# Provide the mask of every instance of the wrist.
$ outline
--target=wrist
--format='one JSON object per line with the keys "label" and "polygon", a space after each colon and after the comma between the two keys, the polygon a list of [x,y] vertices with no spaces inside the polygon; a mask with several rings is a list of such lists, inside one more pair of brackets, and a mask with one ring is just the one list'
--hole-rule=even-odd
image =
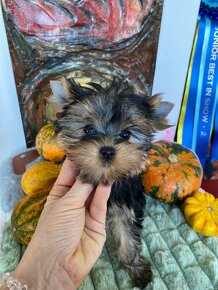
{"label": "wrist", "polygon": [[[40,257],[43,252],[42,250],[37,251],[36,249],[34,251],[28,247],[21,261],[14,272],[11,273],[11,276],[21,282],[22,285],[25,284],[28,286],[28,290],[51,290],[55,289],[64,290],[76,290],[77,288],[73,283],[64,269],[57,262],[53,260],[53,254],[44,252],[42,260]],[[36,254],[39,252],[40,256]],[[47,257],[47,259],[44,258]]]}
{"label": "wrist", "polygon": [[[40,252],[29,244],[20,262],[16,268],[11,274],[11,276],[21,282],[22,285],[25,284],[28,286],[28,290],[41,290],[48,289],[46,283],[45,276],[43,275],[44,267],[46,268],[46,262],[45,257],[47,257],[47,255],[45,255],[44,259],[42,260],[38,254]],[[42,264],[41,260],[45,262]]]}
{"label": "wrist", "polygon": [[17,267],[11,274],[12,277],[21,283],[21,285],[27,285],[27,289],[30,290],[39,290],[46,289],[42,282],[42,279],[39,279],[39,275],[40,275],[37,270],[36,271],[34,266],[34,270],[31,264],[29,266],[25,267],[24,268],[22,263],[20,263]]}
{"label": "wrist", "polygon": [[14,279],[11,275],[11,273],[7,272],[8,273],[1,274],[0,277],[0,288],[1,290],[5,290],[9,289],[9,290],[13,289],[26,290],[28,289],[28,286],[25,284],[21,284],[21,282],[16,279]]}

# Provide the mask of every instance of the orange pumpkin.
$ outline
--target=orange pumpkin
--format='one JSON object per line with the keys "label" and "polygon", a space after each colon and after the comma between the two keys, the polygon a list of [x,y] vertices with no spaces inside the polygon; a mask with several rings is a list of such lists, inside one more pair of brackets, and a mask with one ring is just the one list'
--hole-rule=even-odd
{"label": "orange pumpkin", "polygon": [[39,154],[44,158],[50,161],[57,162],[61,162],[65,159],[65,154],[64,150],[59,147],[57,143],[57,135],[55,131],[55,127],[53,123],[48,123],[48,124],[42,127],[38,133],[36,137],[36,148]]}
{"label": "orange pumpkin", "polygon": [[153,144],[148,153],[148,158],[149,164],[147,170],[142,177],[142,181],[145,193],[150,196],[162,202],[171,203],[183,200],[186,196],[190,195],[200,187],[202,179],[202,168],[199,160],[196,154],[184,146],[177,143],[171,142],[161,141]]}

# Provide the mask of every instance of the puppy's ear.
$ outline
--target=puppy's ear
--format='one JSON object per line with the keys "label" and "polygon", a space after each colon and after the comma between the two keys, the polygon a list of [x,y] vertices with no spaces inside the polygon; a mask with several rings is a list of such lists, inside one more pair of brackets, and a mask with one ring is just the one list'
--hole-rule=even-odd
{"label": "puppy's ear", "polygon": [[174,106],[175,105],[171,103],[166,101],[162,101],[161,96],[159,95],[154,95],[151,99],[151,101],[153,109],[153,120],[152,118],[153,125],[155,130],[163,130],[173,125],[168,124],[167,117],[170,112]]}
{"label": "puppy's ear", "polygon": [[69,100],[72,95],[69,82],[63,77],[59,78],[61,79],[56,80],[52,80],[50,81],[50,85],[52,90],[52,94],[49,98],[48,102],[52,104],[55,108],[57,112],[62,112],[64,107],[69,103]]}

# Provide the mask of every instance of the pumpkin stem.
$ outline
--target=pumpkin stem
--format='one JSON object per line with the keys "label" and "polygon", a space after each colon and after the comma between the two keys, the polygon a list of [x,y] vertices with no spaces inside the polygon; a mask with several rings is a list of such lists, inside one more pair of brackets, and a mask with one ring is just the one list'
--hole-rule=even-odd
{"label": "pumpkin stem", "polygon": [[174,163],[178,162],[178,158],[177,158],[176,154],[171,154],[168,156],[168,161],[169,159],[170,163]]}
{"label": "pumpkin stem", "polygon": [[207,207],[207,208],[209,212],[213,212],[215,210],[210,206]]}

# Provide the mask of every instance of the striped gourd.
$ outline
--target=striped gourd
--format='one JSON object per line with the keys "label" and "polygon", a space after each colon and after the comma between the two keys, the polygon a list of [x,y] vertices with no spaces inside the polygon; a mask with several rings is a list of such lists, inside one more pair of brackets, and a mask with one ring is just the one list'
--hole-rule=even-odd
{"label": "striped gourd", "polygon": [[146,173],[143,174],[142,181],[145,193],[162,202],[170,203],[182,200],[187,196],[190,195],[200,187],[202,179],[202,168],[199,160],[196,154],[189,149],[177,143],[171,142],[161,141],[153,144],[148,153],[148,157],[149,165]]}
{"label": "striped gourd", "polygon": [[47,161],[43,161],[35,164],[28,168],[24,174],[23,175],[21,181],[21,185],[22,189],[26,195],[30,195],[36,193],[43,193],[48,194],[52,188],[54,184],[61,169],[61,167],[57,164],[53,162]]}
{"label": "striped gourd", "polygon": [[13,234],[16,240],[22,244],[26,246],[28,245],[31,239],[36,227],[41,213],[44,207],[46,200],[48,194],[42,193],[37,193],[32,195],[24,197],[25,198],[21,199],[15,207],[12,213],[11,220],[11,225]]}

